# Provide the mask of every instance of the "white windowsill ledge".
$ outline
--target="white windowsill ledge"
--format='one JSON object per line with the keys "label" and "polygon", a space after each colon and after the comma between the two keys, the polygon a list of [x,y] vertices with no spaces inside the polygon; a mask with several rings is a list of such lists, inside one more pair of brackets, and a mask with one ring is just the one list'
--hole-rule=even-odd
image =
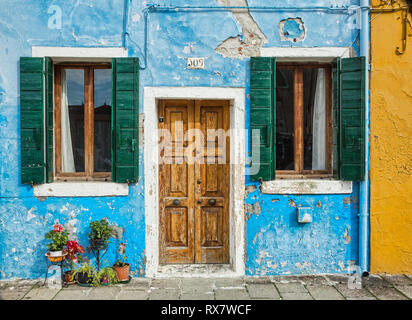
{"label": "white windowsill ledge", "polygon": [[35,185],[33,188],[34,196],[37,197],[98,197],[121,196],[128,196],[129,192],[128,184],[108,182],[54,182],[49,184]]}
{"label": "white windowsill ledge", "polygon": [[352,194],[352,182],[350,181],[331,180],[323,179],[309,179],[301,180],[283,179],[281,180],[276,180],[263,182],[260,187],[263,194],[290,194],[294,195],[303,194]]}

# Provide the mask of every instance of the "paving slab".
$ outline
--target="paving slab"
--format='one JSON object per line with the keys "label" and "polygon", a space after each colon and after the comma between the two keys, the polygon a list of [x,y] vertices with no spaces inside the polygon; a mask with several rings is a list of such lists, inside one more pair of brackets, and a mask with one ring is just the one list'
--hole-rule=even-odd
{"label": "paving slab", "polygon": [[318,285],[307,285],[306,287],[312,297],[316,300],[344,300],[344,297],[332,286],[325,285],[321,285],[317,284]]}
{"label": "paving slab", "polygon": [[265,276],[261,277],[255,277],[249,276],[245,278],[245,282],[248,284],[263,284],[270,283],[273,281],[274,277]]}
{"label": "paving slab", "polygon": [[96,287],[98,288],[94,288],[89,292],[88,297],[89,300],[112,300],[116,299],[117,295],[120,293],[121,289],[120,287]]}
{"label": "paving slab", "polygon": [[365,288],[374,287],[392,287],[394,286],[390,283],[384,280],[381,276],[377,275],[371,275],[367,277],[364,277],[362,280],[362,284]]}
{"label": "paving slab", "polygon": [[392,287],[376,286],[370,286],[366,289],[369,291],[376,297],[380,300],[407,300],[407,298]]}
{"label": "paving slab", "polygon": [[181,295],[181,300],[214,300],[215,297],[213,292],[205,293],[184,293],[184,291]]}
{"label": "paving slab", "polygon": [[244,288],[245,286],[245,280],[241,278],[217,278],[219,279],[215,279],[215,287],[218,288]]}
{"label": "paving slab", "polygon": [[300,276],[294,277],[294,281],[299,282],[300,282],[305,285],[329,285],[329,280],[324,276],[318,276],[302,275],[304,276]]}
{"label": "paving slab", "polygon": [[274,285],[271,283],[267,284],[267,283],[252,283],[247,285],[248,292],[251,299],[261,299],[280,300],[280,296]]}
{"label": "paving slab", "polygon": [[159,278],[155,279],[152,279],[151,285],[149,285],[153,288],[173,289],[178,289],[180,285],[180,279],[174,278]]}
{"label": "paving slab", "polygon": [[78,288],[80,287],[74,288],[70,287],[70,289],[63,289],[57,293],[57,295],[52,299],[55,300],[89,300],[88,295],[92,289],[93,288],[84,289]]}
{"label": "paving slab", "polygon": [[33,287],[36,283],[37,282],[6,281],[1,281],[0,284],[0,300],[19,300],[23,298]]}
{"label": "paving slab", "polygon": [[396,285],[396,289],[400,291],[406,296],[410,299],[412,299],[412,286],[410,285]]}
{"label": "paving slab", "polygon": [[307,291],[303,284],[301,283],[295,282],[285,283],[281,283],[275,282],[275,286],[276,286],[280,293],[307,293]]}
{"label": "paving slab", "polygon": [[183,278],[185,279],[181,279],[181,283],[182,287],[185,286],[197,286],[195,285],[202,286],[208,286],[213,287],[215,281],[214,279],[198,278]]}
{"label": "paving slab", "polygon": [[329,283],[334,285],[339,284],[347,284],[349,280],[350,276],[351,275],[325,275],[325,278],[329,280],[328,281]]}
{"label": "paving slab", "polygon": [[407,277],[404,275],[388,275],[382,274],[381,277],[388,282],[394,285],[411,285],[412,287],[412,280]]}
{"label": "paving slab", "polygon": [[116,299],[119,300],[147,300],[149,295],[147,291],[137,290],[123,290],[117,295]]}
{"label": "paving slab", "polygon": [[23,298],[23,300],[52,300],[61,289],[54,289],[46,287],[38,287],[30,290]]}
{"label": "paving slab", "polygon": [[213,293],[214,284],[214,280],[210,279],[182,279],[181,282],[181,289],[182,293]]}
{"label": "paving slab", "polygon": [[180,295],[178,289],[151,289],[151,291],[149,294],[149,300],[178,300]]}
{"label": "paving slab", "polygon": [[250,298],[246,290],[247,289],[235,288],[218,288],[215,290],[215,294],[216,300],[250,300]]}
{"label": "paving slab", "polygon": [[132,279],[129,283],[125,284],[121,284],[119,285],[122,289],[123,290],[148,290],[150,287],[150,279],[145,279],[139,278],[138,280],[136,279],[137,280]]}
{"label": "paving slab", "polygon": [[364,288],[360,289],[350,289],[347,284],[348,283],[337,283],[339,284],[335,284],[336,289],[348,300],[376,300],[376,298],[369,292],[365,289]]}
{"label": "paving slab", "polygon": [[313,299],[308,292],[284,292],[286,293],[281,293],[282,300],[313,300]]}

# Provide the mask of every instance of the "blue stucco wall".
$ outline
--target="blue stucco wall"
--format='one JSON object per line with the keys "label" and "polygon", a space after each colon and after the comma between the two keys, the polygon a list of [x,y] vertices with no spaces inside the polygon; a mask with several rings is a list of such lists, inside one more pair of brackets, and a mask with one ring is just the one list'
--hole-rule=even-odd
{"label": "blue stucco wall", "polygon": [[[124,0],[43,0],[0,0],[0,280],[16,277],[32,278],[43,277],[46,269],[43,255],[46,250],[44,236],[57,219],[62,224],[73,221],[81,244],[87,245],[88,223],[106,216],[110,222],[126,228],[128,247],[127,255],[134,275],[144,275],[145,223],[144,213],[143,146],[140,146],[140,182],[130,187],[129,197],[69,198],[35,198],[31,187],[20,184],[19,71],[18,63],[21,56],[31,56],[31,46],[119,47],[123,45]],[[248,194],[246,204],[259,203],[262,211],[249,213],[246,219],[247,254],[246,271],[248,275],[342,272],[348,264],[357,261],[357,207],[355,201],[359,190],[355,186],[353,195],[303,196],[287,196],[263,195],[257,190]],[[215,48],[228,38],[241,35],[242,29],[230,11],[150,12],[146,27],[143,10],[149,1],[131,1],[128,17],[126,44],[130,55],[139,57],[143,67],[145,63],[144,33],[148,29],[147,68],[141,71],[140,84],[140,110],[143,111],[143,86],[213,86],[246,88],[246,124],[249,118],[248,58],[228,58],[216,53]],[[252,16],[268,40],[265,46],[353,46],[357,51],[357,31],[347,27],[350,20],[346,14],[289,10],[289,12],[251,11]],[[280,20],[300,17],[306,26],[305,41],[294,43],[281,41],[277,25]],[[249,6],[305,6],[358,5],[359,1],[313,0],[309,1],[249,0]],[[305,226],[297,225],[293,217],[295,208],[291,204],[291,200],[298,204],[314,206],[314,223]],[[47,24],[54,12],[47,12],[52,5],[58,6],[62,13],[62,29],[50,29]],[[159,4],[180,6],[185,5],[218,6],[216,0],[164,1]],[[186,57],[206,57],[206,70],[186,70]],[[109,264],[113,262],[114,249],[105,256]],[[245,185],[253,185],[247,176]]]}

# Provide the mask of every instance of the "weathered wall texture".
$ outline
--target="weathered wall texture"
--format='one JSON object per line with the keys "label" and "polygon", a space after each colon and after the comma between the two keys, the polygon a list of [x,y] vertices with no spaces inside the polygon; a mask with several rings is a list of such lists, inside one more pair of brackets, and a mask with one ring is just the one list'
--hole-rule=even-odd
{"label": "weathered wall texture", "polygon": [[[358,197],[351,195],[319,195],[307,196],[276,195],[262,194],[258,188],[250,186],[246,195],[247,243],[247,255],[246,274],[271,275],[336,273],[346,273],[349,266],[357,264],[358,250]],[[309,207],[313,222],[306,224],[297,223],[297,207]],[[355,186],[354,195],[358,194],[357,186]]]}
{"label": "weathered wall texture", "polygon": [[[380,14],[371,23],[371,47],[372,61],[371,94],[371,225],[371,272],[404,273],[412,273],[412,125],[412,42],[409,36],[406,52],[402,55],[395,55],[395,47],[401,47],[402,31],[400,18],[401,12]],[[381,1],[373,1],[373,5],[378,6]],[[405,6],[407,1],[398,1]],[[412,32],[408,25],[408,33]]]}
{"label": "weathered wall texture", "polygon": [[[81,244],[87,245],[88,222],[107,216],[111,223],[125,227],[129,245],[127,255],[134,275],[144,275],[145,226],[143,166],[143,146],[140,146],[140,182],[129,188],[129,196],[122,197],[70,198],[58,198],[36,199],[31,186],[20,185],[19,88],[19,57],[31,55],[32,46],[115,47],[121,47],[123,43],[124,0],[14,0],[0,0],[0,279],[16,277],[33,278],[44,276],[46,268],[44,254],[46,250],[44,235],[52,226],[54,221],[73,224]],[[288,12],[256,11],[236,14],[229,10],[180,12],[173,10],[148,14],[147,68],[140,73],[140,109],[142,113],[144,86],[186,86],[239,87],[246,88],[246,128],[249,121],[249,56],[258,53],[261,46],[272,47],[339,47],[356,45],[355,37],[359,32],[348,27],[353,22],[346,14],[292,10]],[[249,275],[342,272],[357,260],[357,240],[358,236],[357,205],[358,188],[355,184],[353,193],[349,195],[312,195],[291,196],[263,195],[257,190],[246,194],[247,222],[246,232],[247,256],[246,268]],[[408,116],[408,106],[389,103],[381,105],[378,120],[387,124],[384,130],[395,132],[399,140],[399,148],[395,140],[389,142],[397,153],[381,152],[385,163],[393,163],[393,169],[405,172],[393,181],[395,198],[385,195],[380,198],[387,211],[398,207],[398,222],[406,231],[401,209],[406,211],[408,198],[400,196],[402,187],[411,187],[411,179],[407,184],[399,182],[407,176],[407,148],[410,138],[406,121],[397,120]],[[222,4],[258,6],[314,6],[359,5],[359,0],[313,0],[309,1],[291,0],[225,0],[166,0],[158,2],[165,5],[195,5],[216,7]],[[131,1],[127,30],[129,35],[126,40],[129,56],[139,56],[143,67],[145,63],[144,35],[145,25],[143,10],[146,4],[157,1]],[[304,37],[300,37],[300,31],[293,25],[287,27],[299,41],[284,40],[279,32],[279,23],[287,19],[298,19],[305,28]],[[314,210],[313,224],[297,225],[295,205],[311,206]],[[62,29],[49,29],[48,24],[53,12],[47,12],[53,4],[62,10]],[[205,57],[206,66],[204,70],[186,70],[186,57]],[[406,81],[403,100],[410,103],[406,96],[412,95]],[[383,151],[389,150],[388,142],[379,140]],[[383,172],[380,177],[383,185],[387,181]],[[256,186],[246,177],[246,185]],[[398,223],[388,229],[398,231]],[[389,157],[398,157],[399,161],[392,161]],[[401,134],[395,127],[401,127],[404,139]],[[379,135],[379,139],[386,139],[386,135]],[[391,90],[390,83],[383,88]],[[110,261],[112,255],[105,256]],[[399,63],[399,69],[405,68]]]}

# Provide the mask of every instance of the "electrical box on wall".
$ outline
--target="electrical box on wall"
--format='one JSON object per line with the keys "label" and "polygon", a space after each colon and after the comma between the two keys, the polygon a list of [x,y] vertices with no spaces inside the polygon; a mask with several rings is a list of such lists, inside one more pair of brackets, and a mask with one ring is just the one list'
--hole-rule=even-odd
{"label": "electrical box on wall", "polygon": [[303,224],[311,223],[313,221],[312,214],[312,208],[308,207],[298,207],[297,210],[297,222]]}

